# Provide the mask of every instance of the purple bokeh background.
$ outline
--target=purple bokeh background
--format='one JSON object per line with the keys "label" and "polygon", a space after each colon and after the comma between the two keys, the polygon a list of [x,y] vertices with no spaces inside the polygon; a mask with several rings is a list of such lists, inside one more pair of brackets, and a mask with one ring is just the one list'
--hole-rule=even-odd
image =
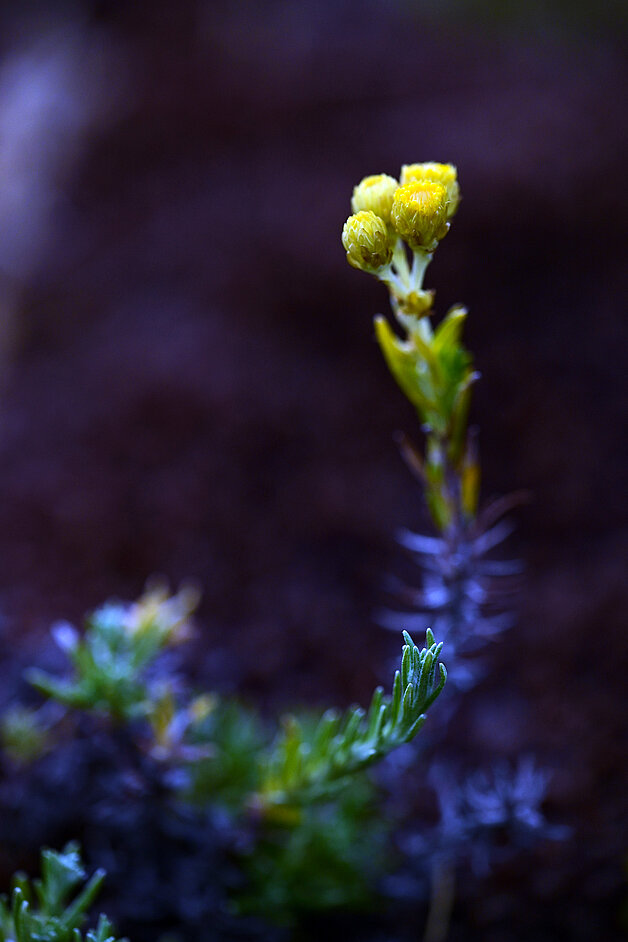
{"label": "purple bokeh background", "polygon": [[625,19],[603,19],[591,3],[511,20],[488,2],[436,8],[418,3],[200,3],[187,2],[7,7],[0,15],[0,346],[3,381],[0,410],[0,598],[5,695],[13,695],[24,664],[55,659],[46,636],[52,620],[75,619],[110,596],[134,597],[154,572],[201,583],[204,597],[188,667],[194,677],[277,708],[301,699],[320,704],[365,700],[374,682],[387,678],[398,640],[374,625],[373,612],[387,602],[384,578],[404,565],[392,539],[397,526],[428,527],[419,492],[396,452],[394,431],[420,435],[415,417],[388,375],[372,337],[371,317],[388,305],[382,287],[346,266],[339,240],[353,185],[366,173],[397,173],[401,162],[444,160],[458,165],[464,203],[427,276],[441,312],[462,299],[470,308],[467,338],[482,374],[472,413],[481,430],[485,498],[527,487],[535,499],[517,512],[516,550],[528,564],[517,625],[494,646],[489,677],[472,694],[450,732],[450,750],[475,762],[533,752],[554,771],[548,805],[554,817],[575,828],[571,842],[541,851],[520,873],[497,875],[493,895],[468,888],[457,917],[468,938],[499,939],[504,911],[531,940],[551,921],[561,938],[610,938],[619,925],[628,830],[626,794],[626,454],[626,96]]}

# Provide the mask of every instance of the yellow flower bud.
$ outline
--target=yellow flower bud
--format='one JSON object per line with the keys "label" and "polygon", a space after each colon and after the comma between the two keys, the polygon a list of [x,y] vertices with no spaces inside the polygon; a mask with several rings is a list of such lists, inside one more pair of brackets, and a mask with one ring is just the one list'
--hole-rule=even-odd
{"label": "yellow flower bud", "polygon": [[390,220],[390,215],[394,193],[400,184],[394,177],[384,174],[367,176],[354,188],[351,203],[353,212],[370,211],[376,214],[388,224]]}
{"label": "yellow flower bud", "polygon": [[457,210],[460,198],[460,192],[457,180],[457,171],[454,165],[431,162],[402,165],[401,176],[401,184],[405,185],[414,182],[430,181],[444,186],[447,192],[448,205],[448,218],[452,217]]}
{"label": "yellow flower bud", "polygon": [[387,226],[383,219],[371,211],[361,211],[348,218],[343,228],[342,237],[342,243],[347,254],[347,259],[352,266],[370,272],[374,272],[389,264],[392,258],[392,250],[389,244]]}
{"label": "yellow flower bud", "polygon": [[402,239],[407,242],[411,249],[432,252],[438,243],[447,233],[449,226],[447,219],[448,200],[445,186],[427,181],[421,181],[400,186],[395,193],[391,214],[391,221]]}
{"label": "yellow flower bud", "polygon": [[399,309],[403,314],[412,315],[416,317],[422,317],[429,311],[432,306],[434,298],[434,291],[422,291],[412,291],[407,293],[402,297],[398,299]]}

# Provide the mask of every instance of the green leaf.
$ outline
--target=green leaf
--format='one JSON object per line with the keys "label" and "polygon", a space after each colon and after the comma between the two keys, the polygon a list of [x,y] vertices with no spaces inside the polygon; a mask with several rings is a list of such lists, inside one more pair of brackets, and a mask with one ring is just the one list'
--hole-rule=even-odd
{"label": "green leaf", "polygon": [[43,850],[41,856],[41,880],[34,881],[34,885],[40,906],[47,914],[56,916],[61,913],[69,895],[85,878],[85,874],[76,843],[69,843],[61,853],[50,850]]}
{"label": "green leaf", "polygon": [[468,314],[467,310],[461,306],[453,306],[434,331],[433,348],[437,355],[447,348],[455,348],[459,345],[463,327]]}
{"label": "green leaf", "polygon": [[[79,927],[101,886],[104,878],[104,871],[97,871],[73,900],[68,903],[69,897],[86,879],[77,844],[70,843],[62,851],[44,850],[41,856],[41,879],[30,882],[20,873],[14,877],[10,906],[5,899],[0,899],[0,942],[84,942]],[[126,940],[117,940],[111,924],[105,917],[101,915],[96,931],[88,931],[85,942],[126,942]]]}
{"label": "green leaf", "polygon": [[428,394],[421,382],[417,373],[417,352],[411,343],[399,339],[394,333],[388,322],[382,317],[377,317],[375,321],[376,336],[387,364],[396,381],[408,399],[422,415],[428,410],[436,408],[436,403]]}
{"label": "green leaf", "polygon": [[253,803],[272,817],[274,810],[292,806],[302,807],[309,802],[333,796],[349,777],[370,765],[413,737],[425,722],[425,712],[442,691],[446,678],[446,670],[441,664],[436,678],[436,666],[443,644],[436,644],[430,631],[426,638],[427,647],[420,651],[405,631],[400,668],[395,674],[391,696],[385,696],[381,688],[375,689],[368,712],[358,707],[351,707],[341,719],[329,712],[323,715],[315,728],[308,734],[303,725],[291,718],[284,725],[284,731],[262,763],[261,784]]}

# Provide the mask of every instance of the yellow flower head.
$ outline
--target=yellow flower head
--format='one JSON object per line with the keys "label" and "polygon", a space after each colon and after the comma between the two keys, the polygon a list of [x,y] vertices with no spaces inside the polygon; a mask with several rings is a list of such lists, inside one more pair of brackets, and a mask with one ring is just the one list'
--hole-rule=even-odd
{"label": "yellow flower head", "polygon": [[440,184],[425,180],[400,186],[395,193],[391,214],[391,221],[401,238],[408,243],[411,249],[432,252],[438,243],[446,234],[449,229],[447,192],[445,187]]}
{"label": "yellow flower head", "polygon": [[460,192],[457,180],[457,171],[455,165],[430,162],[407,165],[403,165],[400,178],[403,185],[415,182],[429,181],[444,186],[447,192],[448,205],[448,218],[452,217],[457,210],[460,198]]}
{"label": "yellow flower head", "polygon": [[376,214],[388,224],[390,220],[390,215],[394,193],[399,186],[398,182],[394,177],[384,174],[366,176],[354,189],[351,204],[353,212],[370,211]]}
{"label": "yellow flower head", "polygon": [[342,243],[347,254],[347,260],[354,267],[370,272],[377,271],[390,263],[392,256],[392,250],[389,244],[387,225],[384,220],[372,211],[361,211],[348,218],[343,228],[342,237]]}

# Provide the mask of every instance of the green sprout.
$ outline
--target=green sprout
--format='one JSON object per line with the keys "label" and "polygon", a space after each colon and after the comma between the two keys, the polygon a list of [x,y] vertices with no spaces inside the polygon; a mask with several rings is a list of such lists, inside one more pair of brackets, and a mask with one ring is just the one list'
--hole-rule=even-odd
{"label": "green sprout", "polygon": [[101,914],[95,929],[88,930],[84,937],[80,929],[87,912],[101,888],[105,875],[104,870],[97,870],[87,882],[77,843],[70,843],[60,852],[45,849],[41,855],[41,879],[30,881],[22,874],[15,874],[11,896],[0,898],[0,942],[90,942],[127,942],[118,939],[109,920]]}
{"label": "green sprout", "polygon": [[301,805],[329,796],[345,784],[347,778],[375,763],[397,747],[410,741],[422,727],[426,718],[425,713],[443,689],[447,674],[445,666],[438,661],[443,643],[437,644],[429,628],[426,637],[426,647],[420,651],[406,631],[400,667],[395,674],[391,695],[384,695],[383,687],[376,688],[368,712],[357,706],[351,707],[342,715],[332,710],[326,711],[309,737],[295,717],[284,720],[284,729],[265,763],[260,791],[256,797],[265,811],[288,806]]}

